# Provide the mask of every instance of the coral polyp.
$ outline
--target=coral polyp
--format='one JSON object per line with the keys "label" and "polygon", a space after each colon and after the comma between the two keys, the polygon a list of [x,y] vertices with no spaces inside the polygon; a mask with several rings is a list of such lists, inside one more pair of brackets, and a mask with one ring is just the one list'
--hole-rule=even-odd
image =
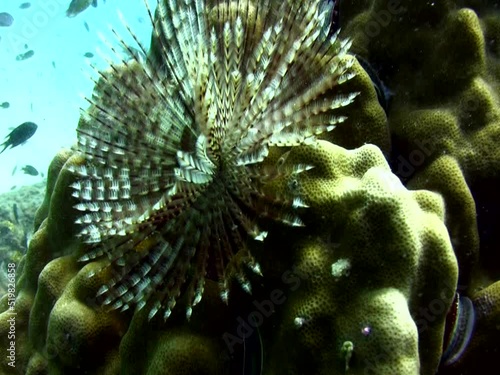
{"label": "coral polyp", "polygon": [[[179,296],[186,293],[187,317],[203,295],[205,276],[219,281],[221,298],[227,299],[231,280],[236,278],[246,290],[251,290],[245,267],[261,272],[249,249],[248,239],[263,241],[267,234],[257,223],[264,217],[293,226],[303,225],[295,209],[306,205],[295,192],[278,194],[265,187],[276,178],[290,178],[308,169],[307,165],[285,163],[288,148],[313,143],[318,135],[331,130],[346,119],[337,110],[352,102],[358,93],[341,93],[337,87],[354,76],[351,69],[355,59],[347,54],[350,44],[330,29],[332,10],[321,1],[228,1],[159,1],[155,15],[148,9],[153,28],[154,52],[144,59],[135,58],[113,65],[107,72],[100,72],[89,108],[82,116],[78,128],[78,148],[84,160],[74,171],[78,177],[72,185],[74,195],[80,202],[74,207],[81,212],[77,221],[81,226],[80,235],[88,247],[81,261],[104,258],[103,269],[111,269],[112,278],[98,293],[103,303],[117,309],[148,306],[150,319],[159,312],[167,319]],[[267,158],[271,147],[284,148],[281,158]]]}

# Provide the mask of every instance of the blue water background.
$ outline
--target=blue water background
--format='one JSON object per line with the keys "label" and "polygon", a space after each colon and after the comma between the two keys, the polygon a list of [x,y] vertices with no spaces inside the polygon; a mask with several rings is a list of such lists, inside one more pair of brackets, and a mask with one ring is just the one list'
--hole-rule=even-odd
{"label": "blue water background", "polygon": [[[34,136],[23,145],[6,151],[0,155],[0,194],[13,188],[42,181],[41,175],[35,177],[24,174],[20,169],[27,164],[32,165],[45,174],[50,161],[62,147],[69,147],[76,142],[76,128],[80,114],[80,109],[89,107],[83,96],[90,97],[94,84],[89,77],[97,75],[88,63],[94,63],[100,70],[107,67],[106,56],[114,60],[118,59],[100,38],[99,33],[114,46],[120,46],[109,27],[115,28],[125,41],[135,46],[132,38],[120,20],[118,10],[122,13],[127,23],[142,42],[148,47],[152,28],[143,0],[99,0],[96,8],[91,6],[75,17],[67,18],[66,12],[71,0],[32,0],[30,9],[18,8],[25,0],[0,0],[0,12],[8,12],[15,18],[11,27],[0,27],[0,103],[9,102],[11,107],[7,109],[0,108],[0,142],[12,129],[26,121],[35,122],[39,127]],[[35,52],[34,56],[18,62],[15,57],[31,49]],[[89,60],[83,55],[89,51],[95,56]],[[153,10],[157,0],[147,0]],[[85,30],[84,21],[88,24],[90,31]],[[17,173],[11,175],[16,165]]]}

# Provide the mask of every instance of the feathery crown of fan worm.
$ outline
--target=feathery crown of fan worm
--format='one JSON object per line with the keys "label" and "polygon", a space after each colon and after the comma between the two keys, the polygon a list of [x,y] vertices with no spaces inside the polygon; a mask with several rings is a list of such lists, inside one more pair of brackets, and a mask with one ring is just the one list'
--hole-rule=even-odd
{"label": "feathery crown of fan worm", "polygon": [[[150,319],[160,311],[165,319],[169,316],[180,294],[186,295],[188,318],[203,295],[205,276],[219,281],[221,297],[227,300],[230,280],[235,277],[246,290],[250,289],[244,265],[260,274],[260,267],[249,252],[247,238],[263,241],[267,233],[256,224],[260,216],[295,226],[303,225],[294,210],[305,205],[297,195],[277,196],[265,190],[266,183],[277,176],[287,178],[306,170],[308,166],[265,162],[270,147],[290,147],[314,142],[316,136],[332,129],[346,117],[336,115],[336,110],[352,102],[357,93],[340,95],[337,86],[353,77],[351,69],[354,59],[347,54],[350,43],[329,30],[330,10],[324,6],[324,0],[302,1],[241,0],[237,1],[163,0],[158,2],[155,15],[148,9],[153,28],[155,57],[122,61],[106,72],[100,72],[89,110],[83,113],[78,129],[78,148],[86,161],[74,169],[78,179],[72,184],[73,194],[80,202],[74,207],[82,213],[76,222],[82,226],[81,235],[90,248],[80,260],[105,259],[103,268],[112,269],[112,280],[97,293],[103,303],[117,309],[148,306]],[[145,57],[147,51],[134,36]]]}

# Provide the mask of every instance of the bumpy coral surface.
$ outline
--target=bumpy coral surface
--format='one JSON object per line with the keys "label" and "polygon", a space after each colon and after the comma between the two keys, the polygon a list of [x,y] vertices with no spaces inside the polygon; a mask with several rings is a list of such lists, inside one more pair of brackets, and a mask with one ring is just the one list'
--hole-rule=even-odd
{"label": "bumpy coral surface", "polygon": [[[334,89],[330,98],[359,93],[351,105],[335,109],[335,116],[346,120],[308,146],[281,149],[267,145],[261,170],[277,172],[257,187],[260,195],[270,197],[300,197],[300,203],[291,212],[306,225],[298,228],[254,215],[248,207],[241,210],[269,235],[263,242],[243,241],[263,274],[243,271],[242,285],[252,285],[252,295],[235,286],[228,286],[228,303],[221,301],[216,269],[207,270],[202,300],[189,313],[175,308],[168,319],[149,319],[151,309],[112,311],[95,298],[105,284],[119,300],[124,293],[112,284],[123,276],[120,257],[115,258],[118,268],[110,267],[93,241],[94,258],[80,236],[83,222],[104,230],[88,204],[82,217],[73,206],[91,202],[75,192],[75,187],[85,187],[87,177],[74,174],[91,159],[108,163],[108,158],[89,150],[106,144],[106,134],[91,122],[101,122],[105,128],[114,125],[120,112],[127,113],[113,94],[138,82],[141,103],[174,92],[168,84],[154,91],[147,77],[164,77],[162,72],[143,70],[134,61],[101,76],[90,113],[82,118],[80,139],[88,155],[65,151],[56,156],[49,172],[46,198],[37,214],[34,236],[27,254],[17,268],[15,369],[3,360],[0,372],[24,374],[304,374],[475,374],[477,362],[496,364],[500,303],[498,243],[499,165],[498,61],[500,21],[495,9],[478,1],[371,1],[340,2],[341,35],[337,40],[350,37],[359,63],[349,54],[338,61],[349,61],[349,80]],[[218,155],[222,133],[211,126],[204,136],[213,143],[186,137],[181,154],[175,153],[168,189],[176,185],[174,175],[188,181],[188,174],[197,171],[202,178],[213,178],[210,168],[200,164]],[[215,25],[215,33],[231,35],[238,15],[247,15],[259,37],[268,26],[258,11],[265,2],[220,3],[210,17],[232,20]],[[174,50],[167,52],[168,42],[189,21],[180,17],[152,37],[151,62],[169,56],[171,66],[187,47],[179,37]],[[1,300],[0,333],[2,347],[8,348],[12,300],[7,295]],[[296,61],[309,60],[305,83],[314,82],[314,52],[297,46]],[[125,244],[139,258],[153,247],[152,241]],[[179,293],[178,303],[188,307],[194,304],[189,293]],[[145,128],[152,138],[142,144],[171,142],[155,138],[156,131]],[[123,161],[119,152],[114,166],[131,164],[139,155]],[[189,77],[196,67],[189,63],[185,72],[177,71],[178,77]],[[333,20],[336,15],[321,2],[316,4]],[[282,173],[299,165],[308,166],[300,173]],[[209,124],[214,111],[201,105]],[[201,84],[198,90],[211,100],[211,91]],[[325,39],[323,27],[309,33]],[[229,89],[238,75],[228,75],[226,83]],[[202,2],[190,2],[196,16]],[[211,81],[207,76],[200,76],[196,84]],[[226,47],[215,42],[216,55]],[[167,231],[169,241],[176,236],[171,227]],[[114,245],[103,252],[116,256]],[[161,113],[148,107],[161,122]],[[209,51],[201,47],[196,52],[202,55]],[[217,236],[210,232],[210,247]],[[97,105],[115,109],[103,112]],[[210,149],[207,158],[199,150]],[[183,235],[196,232],[182,228]],[[124,121],[117,129],[128,129]],[[241,230],[242,240],[250,232]],[[275,13],[268,20],[278,21]],[[227,111],[218,118],[227,119]],[[386,84],[383,88],[375,75]]]}
{"label": "bumpy coral surface", "polygon": [[[373,1],[370,7],[345,4],[346,26],[345,33],[353,38],[353,51],[373,63],[381,77],[394,94],[388,117],[393,143],[390,160],[393,171],[412,189],[427,189],[438,192],[444,197],[446,210],[446,223],[459,264],[459,281],[457,289],[461,294],[470,297],[475,305],[475,297],[483,289],[500,278],[498,224],[500,176],[500,157],[498,145],[500,138],[500,121],[498,89],[499,14],[494,2],[470,1],[435,1],[431,2]],[[479,318],[482,314],[475,312],[478,333],[464,339],[472,349],[480,346],[484,349],[482,361],[494,361],[487,353],[493,353],[497,346],[493,338],[488,341],[478,337],[489,337],[480,332],[486,325],[482,323],[485,319],[495,321],[494,315]],[[439,373],[474,373],[474,368],[467,351],[449,368],[442,366]],[[474,344],[475,340],[482,340],[480,344]]]}
{"label": "bumpy coral surface", "polygon": [[[426,3],[391,1],[375,1],[370,10],[354,13],[354,7],[347,7],[346,13],[351,14],[345,32],[353,37],[353,51],[374,63],[380,70],[380,74],[395,95],[389,116],[389,124],[393,141],[391,162],[394,172],[405,182],[435,162],[440,165],[430,168],[442,170],[445,175],[457,175],[457,167],[463,176],[461,184],[454,178],[447,186],[437,187],[435,178],[427,179],[427,186],[420,177],[418,187],[441,191],[447,198],[447,203],[455,213],[448,218],[456,222],[449,229],[460,263],[460,285],[464,288],[471,287],[474,268],[479,265],[493,279],[498,278],[498,259],[495,254],[496,244],[490,233],[495,232],[491,207],[498,207],[497,189],[499,185],[500,155],[497,145],[500,135],[497,74],[495,68],[498,64],[495,52],[498,42],[494,31],[499,19],[492,8],[472,1],[466,4],[462,2],[440,1]],[[475,208],[471,206],[470,193],[475,200],[479,226],[485,228],[479,251],[479,237],[474,225]],[[465,203],[462,214],[457,214],[458,205],[464,200],[470,203]],[[469,197],[464,196],[464,189],[470,190]],[[449,155],[448,159],[440,159],[444,155]]]}
{"label": "bumpy coral surface", "polygon": [[[280,321],[276,324],[261,324],[263,343],[272,350],[265,363],[265,373],[280,373],[282,363],[287,362],[287,373],[302,373],[307,366],[320,375],[336,368],[340,374],[346,366],[361,373],[368,363],[375,372],[415,373],[420,365],[419,357],[423,357],[432,369],[438,364],[446,313],[454,295],[457,273],[456,262],[443,221],[443,201],[438,195],[424,191],[408,192],[390,171],[381,152],[373,145],[350,151],[323,141],[291,153],[287,161],[303,160],[315,167],[299,180],[283,178],[270,187],[278,191],[293,184],[310,206],[305,220],[312,228],[290,250],[287,258],[281,259],[282,251],[261,261],[267,280],[257,293],[249,311],[237,306],[247,300],[244,296],[225,307],[218,298],[216,285],[209,284],[208,295],[187,323],[180,313],[166,324],[148,321],[146,309],[134,315],[109,310],[97,304],[94,297],[106,276],[88,277],[101,267],[97,261],[83,266],[77,260],[75,241],[62,241],[53,228],[60,228],[72,216],[54,217],[50,212],[64,208],[65,201],[57,198],[69,193],[68,184],[73,177],[66,168],[79,161],[79,157],[61,154],[53,163],[60,166],[66,158],[66,167],[59,172],[49,205],[49,219],[41,222],[24,263],[25,272],[18,284],[19,292],[17,305],[19,338],[30,333],[23,341],[27,346],[18,351],[18,361],[27,372],[66,373],[77,369],[94,373],[116,373],[121,368],[132,373],[163,373],[161,369],[170,366],[173,374],[189,367],[189,373],[223,373],[234,366],[230,354],[242,350],[239,323],[250,314],[257,316],[267,309],[264,297],[267,293],[274,305],[270,319]],[[420,308],[437,300],[441,309],[427,322]],[[286,232],[278,232],[270,239],[268,251],[282,241]],[[293,284],[285,290],[274,288],[281,279]],[[298,350],[306,361],[293,362]],[[324,355],[318,363],[315,354],[319,349]],[[71,239],[76,226],[65,234]],[[280,263],[269,265],[277,256]],[[293,345],[283,352],[283,345]]]}
{"label": "bumpy coral surface", "polygon": [[[317,167],[301,179],[298,187],[310,207],[310,213],[317,231],[315,236],[302,238],[293,251],[295,271],[304,279],[296,291],[290,294],[282,307],[279,326],[269,359],[269,374],[300,374],[307,373],[321,374],[342,373],[363,374],[367,371],[376,374],[434,374],[439,363],[444,329],[444,318],[453,299],[458,275],[456,260],[444,222],[444,203],[440,195],[424,190],[408,191],[390,170],[383,156],[375,146],[366,146],[350,151],[322,141],[316,146],[297,150],[291,157],[307,161]],[[304,361],[294,361],[300,356]]]}

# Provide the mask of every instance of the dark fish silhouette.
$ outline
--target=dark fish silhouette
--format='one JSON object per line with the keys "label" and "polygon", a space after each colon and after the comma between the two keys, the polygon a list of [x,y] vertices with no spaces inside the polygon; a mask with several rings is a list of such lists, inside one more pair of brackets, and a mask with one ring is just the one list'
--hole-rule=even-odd
{"label": "dark fish silhouette", "polygon": [[85,21],[84,20],[84,25],[88,33],[90,31],[88,23]]}
{"label": "dark fish silhouette", "polygon": [[26,9],[30,7],[31,5],[31,3],[29,2],[24,2],[26,3],[22,3],[19,7],[21,9]]}
{"label": "dark fish silhouette", "polygon": [[83,55],[87,58],[91,58],[94,57],[94,54],[90,52],[87,52]]}
{"label": "dark fish silhouette", "polygon": [[1,12],[0,15],[0,26],[5,27],[7,27],[11,26],[14,20],[14,19],[11,14],[10,14],[6,12]]}
{"label": "dark fish silhouette", "polygon": [[6,109],[10,107],[10,103],[8,102],[4,102],[0,104],[0,107],[4,109]]}
{"label": "dark fish silhouette", "polygon": [[32,57],[33,55],[34,57],[34,52],[33,50],[29,50],[29,51],[20,54],[16,56],[16,61],[22,61]]}
{"label": "dark fish silhouette", "polygon": [[4,152],[8,147],[13,148],[23,143],[29,139],[36,131],[38,126],[32,122],[25,122],[17,127],[13,130],[12,130],[10,134],[6,136],[7,140],[0,146],[4,146],[0,154]]}
{"label": "dark fish silhouette", "polygon": [[30,165],[25,165],[22,169],[23,172],[24,170],[24,173],[32,176],[37,176],[39,174],[38,170],[34,167]]}
{"label": "dark fish silhouette", "polygon": [[76,16],[85,10],[91,5],[94,7],[97,7],[97,0],[72,0],[66,12],[67,17],[71,18]]}

